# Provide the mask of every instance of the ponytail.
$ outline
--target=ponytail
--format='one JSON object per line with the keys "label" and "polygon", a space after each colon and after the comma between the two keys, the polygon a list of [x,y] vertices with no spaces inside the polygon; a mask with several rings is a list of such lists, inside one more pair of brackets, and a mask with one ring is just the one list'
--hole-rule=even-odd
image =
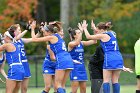
{"label": "ponytail", "polygon": [[98,29],[101,29],[106,30],[111,29],[112,25],[112,23],[110,22],[99,22],[101,23],[97,24]]}
{"label": "ponytail", "polygon": [[74,36],[75,34],[76,36],[76,32],[74,32],[78,29],[77,28],[71,29],[73,28],[69,27],[68,30],[70,37],[71,40],[75,39]]}

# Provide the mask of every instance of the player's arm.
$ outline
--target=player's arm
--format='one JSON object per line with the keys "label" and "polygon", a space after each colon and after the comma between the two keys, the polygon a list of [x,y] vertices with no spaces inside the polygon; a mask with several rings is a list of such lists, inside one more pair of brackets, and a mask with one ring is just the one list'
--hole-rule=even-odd
{"label": "player's arm", "polygon": [[31,25],[31,36],[32,38],[36,38],[35,31],[36,25],[36,21],[33,21]]}
{"label": "player's arm", "polygon": [[78,38],[74,41],[70,42],[68,45],[68,49],[70,50],[76,46],[78,46],[80,43],[82,39],[82,34],[80,30],[79,31],[77,34],[78,34]]}
{"label": "player's arm", "polygon": [[[32,38],[21,38],[24,43],[31,43],[32,42]],[[39,32],[34,36],[36,37],[40,37],[41,35],[41,33]]]}
{"label": "player's arm", "polygon": [[84,29],[84,32],[87,39],[98,40],[100,40],[105,36],[102,34],[90,35],[87,29]]}
{"label": "player's arm", "polygon": [[31,34],[32,40],[30,41],[35,42],[46,42],[50,40],[52,36],[49,36],[37,38],[35,34],[36,21],[33,21],[31,25]]}
{"label": "player's arm", "polygon": [[84,31],[85,35],[87,39],[98,40],[100,40],[105,37],[104,36],[103,34],[90,35],[87,29],[88,24],[87,24],[86,20],[83,20],[82,27]]}
{"label": "player's arm", "polygon": [[86,41],[81,41],[84,46],[88,46],[94,44],[98,43],[97,42],[97,40],[90,40]]}
{"label": "player's arm", "polygon": [[49,45],[47,45],[47,48],[50,55],[50,59],[53,61],[57,60],[56,59],[54,53],[51,49]]}
{"label": "player's arm", "polygon": [[24,43],[28,43],[32,42],[32,38],[22,38],[22,40]]}
{"label": "player's arm", "polygon": [[22,38],[27,32],[27,30],[25,30],[17,36],[16,35],[15,40],[18,40]]}
{"label": "player's arm", "polygon": [[0,52],[6,50],[6,48],[7,44],[2,44],[4,45],[0,45]]}
{"label": "player's arm", "polygon": [[5,63],[5,59],[0,68],[1,75],[2,74],[7,80],[7,76],[4,70]]}
{"label": "player's arm", "polygon": [[52,38],[55,36],[46,36],[44,37],[36,38],[32,38],[32,42],[44,42],[51,41],[55,38]]}
{"label": "player's arm", "polygon": [[97,29],[94,22],[93,21],[92,19],[91,22],[91,28],[95,33]]}

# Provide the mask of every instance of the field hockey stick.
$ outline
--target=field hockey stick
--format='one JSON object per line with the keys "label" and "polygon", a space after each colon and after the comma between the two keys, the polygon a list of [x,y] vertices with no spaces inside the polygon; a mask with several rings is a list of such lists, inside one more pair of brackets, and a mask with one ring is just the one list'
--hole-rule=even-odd
{"label": "field hockey stick", "polygon": [[0,77],[0,81],[3,83],[7,83],[4,81],[3,81]]}

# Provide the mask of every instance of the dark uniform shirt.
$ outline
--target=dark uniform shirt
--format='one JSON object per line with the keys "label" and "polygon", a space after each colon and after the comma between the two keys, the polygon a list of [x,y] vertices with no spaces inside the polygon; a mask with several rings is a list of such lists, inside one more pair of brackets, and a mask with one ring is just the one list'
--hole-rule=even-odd
{"label": "dark uniform shirt", "polygon": [[90,75],[90,78],[93,79],[103,79],[103,69],[104,55],[103,51],[101,46],[99,46],[101,45],[97,46],[95,52],[90,58],[89,64],[88,67]]}

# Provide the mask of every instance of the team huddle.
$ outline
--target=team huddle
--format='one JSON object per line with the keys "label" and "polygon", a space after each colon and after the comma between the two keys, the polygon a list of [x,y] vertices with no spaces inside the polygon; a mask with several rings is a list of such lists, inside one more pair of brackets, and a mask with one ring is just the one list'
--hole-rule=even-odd
{"label": "team huddle", "polygon": [[[38,33],[35,33],[36,23],[36,21],[29,22],[28,28],[31,30],[31,38],[26,38],[22,37],[29,31],[25,30],[21,32],[21,29],[19,24],[15,24],[8,28],[6,32],[2,35],[0,35],[0,67],[2,75],[6,78],[6,93],[18,93],[18,92],[21,87],[21,93],[27,93],[27,90],[29,79],[31,76],[29,65],[24,47],[24,44],[34,42],[45,42],[46,44],[46,55],[42,66],[42,70],[44,81],[45,87],[42,93],[49,93],[52,84],[54,89],[54,93],[66,93],[66,90],[65,85],[68,78],[70,77],[71,85],[71,93],[77,93],[78,87],[80,88],[80,93],[86,93],[86,82],[88,79],[84,61],[84,46],[89,46],[97,43],[98,40],[100,40],[100,44],[102,48],[104,53],[103,72],[103,93],[110,93],[110,85],[109,83],[111,79],[113,89],[113,93],[120,93],[120,85],[118,81],[120,74],[121,70],[131,71],[130,70],[130,69],[124,67],[123,60],[121,53],[119,51],[118,42],[117,44],[116,34],[114,31],[110,30],[112,25],[111,22],[101,22],[97,24],[97,26],[96,27],[93,21],[91,21],[91,27],[93,30],[94,35],[90,35],[87,29],[88,25],[85,19],[84,21],[80,23],[79,22],[77,27],[75,28],[68,28],[69,37],[71,41],[68,44],[68,48],[66,47],[65,42],[63,39],[64,35],[63,31],[62,24],[61,22],[57,21],[46,23],[41,23]],[[5,63],[5,59],[8,64],[9,68],[7,75],[6,74],[3,69]],[[88,40],[86,41],[82,40],[82,36],[83,32]]]}

